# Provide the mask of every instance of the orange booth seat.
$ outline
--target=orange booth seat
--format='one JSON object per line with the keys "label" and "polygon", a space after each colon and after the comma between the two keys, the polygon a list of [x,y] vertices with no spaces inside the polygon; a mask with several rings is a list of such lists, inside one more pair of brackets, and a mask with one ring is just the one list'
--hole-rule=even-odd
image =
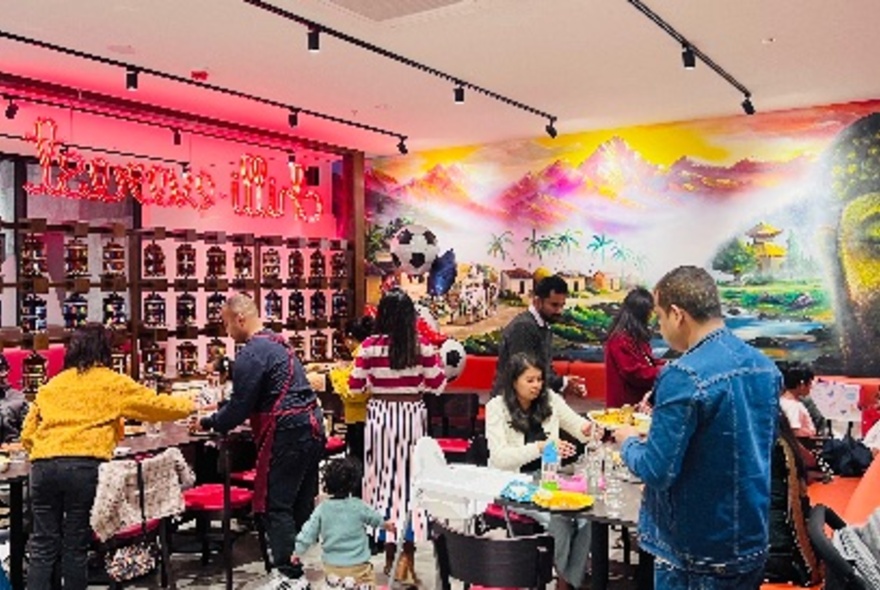
{"label": "orange booth seat", "polygon": [[[482,393],[491,391],[494,382],[497,363],[497,356],[484,356],[468,355],[464,370],[446,389],[450,392],[473,392]],[[579,376],[585,380],[589,399],[600,400],[604,403],[606,386],[605,381],[605,368],[604,363],[591,363],[580,361],[553,361],[554,372],[561,376]]]}

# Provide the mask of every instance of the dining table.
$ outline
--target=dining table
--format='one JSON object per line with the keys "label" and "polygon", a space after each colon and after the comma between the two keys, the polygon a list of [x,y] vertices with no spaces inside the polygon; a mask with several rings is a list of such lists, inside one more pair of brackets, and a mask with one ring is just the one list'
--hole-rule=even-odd
{"label": "dining table", "polygon": [[[140,434],[127,436],[121,440],[114,454],[114,460],[129,459],[160,452],[172,447],[181,447],[189,445],[203,445],[209,441],[213,441],[221,448],[221,460],[224,472],[224,502],[227,508],[224,512],[222,525],[227,532],[230,526],[230,512],[228,508],[230,504],[229,459],[226,443],[227,437],[215,434],[192,434],[185,422],[165,422],[155,435]],[[7,484],[9,488],[9,540],[10,544],[9,565],[9,579],[14,590],[21,590],[25,589],[24,568],[26,545],[26,533],[24,525],[25,505],[25,495],[24,490],[30,476],[30,463],[25,459],[10,460],[8,469],[0,473],[0,484]],[[232,570],[231,547],[225,542],[223,549],[226,572],[226,588],[232,588]],[[224,539],[228,539],[230,535],[224,535]]]}
{"label": "dining table", "polygon": [[[624,564],[629,567],[630,544],[628,531],[637,529],[638,517],[642,494],[642,484],[631,475],[619,478],[619,489],[613,498],[609,497],[607,490],[599,490],[593,497],[592,505],[580,510],[555,511],[530,502],[520,502],[501,497],[496,498],[495,502],[503,508],[508,527],[508,532],[512,531],[509,519],[509,512],[519,509],[569,515],[573,518],[581,518],[589,521],[591,528],[591,566],[590,589],[595,590],[606,590],[609,584],[610,570],[610,540],[612,527],[620,527],[623,531]],[[653,556],[639,548],[638,553],[638,563],[634,571],[633,580],[638,590],[653,590]]]}

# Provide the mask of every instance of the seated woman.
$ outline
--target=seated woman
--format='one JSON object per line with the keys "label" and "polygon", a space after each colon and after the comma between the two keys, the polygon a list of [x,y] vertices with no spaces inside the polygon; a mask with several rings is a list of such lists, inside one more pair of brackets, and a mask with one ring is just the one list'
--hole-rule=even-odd
{"label": "seated woman", "polygon": [[[541,453],[548,441],[555,441],[562,457],[572,456],[575,446],[559,439],[560,428],[584,443],[589,436],[592,424],[574,412],[559,395],[546,389],[544,371],[535,358],[526,353],[515,353],[509,360],[500,381],[500,394],[486,404],[486,429],[489,451],[489,467],[526,472],[539,470]],[[590,524],[585,520],[568,516],[535,511],[521,511],[537,521],[553,536],[555,545],[554,558],[558,576],[557,589],[579,588],[585,576],[590,546]]]}
{"label": "seated woman", "polygon": [[780,411],[778,425],[779,432],[771,459],[771,489],[769,555],[765,570],[765,578],[771,582],[789,582],[803,586],[815,585],[821,581],[821,572],[807,532],[807,521],[811,507],[807,492],[807,470],[804,459],[810,455],[799,443],[785,415]]}

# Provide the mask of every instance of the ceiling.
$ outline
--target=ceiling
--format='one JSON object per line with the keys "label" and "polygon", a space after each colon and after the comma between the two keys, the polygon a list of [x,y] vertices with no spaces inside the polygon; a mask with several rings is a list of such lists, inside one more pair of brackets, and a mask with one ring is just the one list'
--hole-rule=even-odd
{"label": "ceiling", "polygon": [[[679,45],[624,0],[270,0],[278,6],[554,115],[559,133],[688,119],[741,114],[741,94],[700,63],[693,72],[682,69]],[[1,30],[188,77],[192,70],[207,70],[209,82],[407,135],[410,151],[542,136],[546,120],[471,91],[463,105],[454,105],[451,83],[324,35],[319,54],[306,51],[306,28],[237,0],[0,0]],[[878,16],[880,5],[876,0],[738,0],[645,0],[646,4],[750,89],[756,109],[763,111],[880,97]],[[0,39],[0,70],[282,131],[288,130],[286,111],[143,75],[136,95],[124,90],[124,70]],[[302,116],[297,134],[379,155],[396,154],[396,139]]]}

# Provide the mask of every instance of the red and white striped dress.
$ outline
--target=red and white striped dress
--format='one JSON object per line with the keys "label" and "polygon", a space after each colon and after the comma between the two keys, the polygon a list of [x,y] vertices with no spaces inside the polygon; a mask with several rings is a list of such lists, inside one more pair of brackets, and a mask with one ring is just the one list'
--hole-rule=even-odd
{"label": "red and white striped dress", "polygon": [[[410,480],[412,451],[418,439],[427,435],[427,412],[423,401],[397,402],[372,398],[368,402],[366,419],[363,499],[397,525],[401,531],[410,507]],[[425,340],[420,339],[420,360],[417,365],[404,369],[391,369],[388,348],[388,335],[375,335],[365,339],[356,358],[349,384],[351,393],[370,392],[375,395],[441,394],[446,384],[445,374],[437,350]],[[420,510],[412,514],[412,530],[416,541],[427,540],[427,516]],[[386,542],[395,542],[394,533],[386,533]]]}

